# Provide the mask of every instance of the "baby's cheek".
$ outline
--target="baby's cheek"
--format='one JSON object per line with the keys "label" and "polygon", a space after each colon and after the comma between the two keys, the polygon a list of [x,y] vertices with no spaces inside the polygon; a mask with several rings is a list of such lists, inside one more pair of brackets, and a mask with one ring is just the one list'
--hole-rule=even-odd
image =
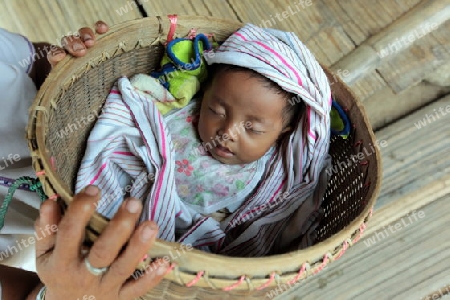
{"label": "baby's cheek", "polygon": [[201,140],[202,139],[203,141],[204,136],[203,127],[203,123],[200,119],[197,126],[197,128],[198,134]]}
{"label": "baby's cheek", "polygon": [[206,118],[202,118],[200,114],[200,116],[198,122],[198,133],[201,140],[204,141],[209,139],[208,137],[209,133],[207,127],[208,129],[208,125],[207,120],[204,119]]}
{"label": "baby's cheek", "polygon": [[260,156],[261,149],[261,145],[257,143],[253,143],[249,141],[248,141],[242,145],[241,143],[240,159],[241,159],[243,163],[250,163],[256,160],[262,156],[261,154]]}

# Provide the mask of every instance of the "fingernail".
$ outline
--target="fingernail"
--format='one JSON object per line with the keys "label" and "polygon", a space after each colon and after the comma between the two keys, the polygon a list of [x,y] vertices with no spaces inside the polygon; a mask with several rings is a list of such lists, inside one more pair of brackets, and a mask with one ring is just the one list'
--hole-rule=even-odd
{"label": "fingernail", "polygon": [[73,50],[76,52],[78,52],[85,49],[85,46],[82,44],[77,42],[73,44]]}
{"label": "fingernail", "polygon": [[65,54],[66,53],[62,50],[58,49],[56,50],[51,50],[50,52],[51,56],[56,56],[61,54]]}
{"label": "fingernail", "polygon": [[156,233],[156,231],[154,227],[150,225],[146,225],[143,229],[141,233],[141,237],[143,242],[146,242],[152,238]]}
{"label": "fingernail", "polygon": [[84,41],[86,42],[87,41],[91,41],[92,39],[91,35],[87,34],[86,33],[83,37]]}
{"label": "fingernail", "polygon": [[107,32],[109,28],[107,24],[102,21],[98,21],[98,23],[97,21],[95,25],[96,29],[96,32],[101,34]]}
{"label": "fingernail", "polygon": [[107,24],[102,21],[97,21],[95,24],[96,27],[100,27],[107,26],[105,25]]}
{"label": "fingernail", "polygon": [[140,209],[141,205],[139,200],[135,199],[129,199],[126,204],[126,210],[127,208],[128,212],[133,213],[133,214],[138,212]]}
{"label": "fingernail", "polygon": [[99,193],[99,189],[95,186],[94,185],[90,185],[88,186],[84,189],[84,193],[90,196],[95,196]]}

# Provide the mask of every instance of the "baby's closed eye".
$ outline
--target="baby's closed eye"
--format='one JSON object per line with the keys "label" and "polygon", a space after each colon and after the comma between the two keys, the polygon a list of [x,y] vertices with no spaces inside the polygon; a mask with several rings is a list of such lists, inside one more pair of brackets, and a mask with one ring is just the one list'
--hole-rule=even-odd
{"label": "baby's closed eye", "polygon": [[223,116],[224,114],[220,112],[219,111],[214,109],[210,107],[209,108],[209,109],[212,113],[216,115]]}
{"label": "baby's closed eye", "polygon": [[253,128],[248,128],[250,129],[246,129],[250,132],[256,134],[261,134],[265,133],[265,131],[259,130],[257,130]]}
{"label": "baby's closed eye", "polygon": [[258,134],[258,135],[262,134],[266,132],[267,131],[263,129],[261,125],[257,125],[255,127],[253,123],[252,125],[252,122],[247,121],[249,122],[246,122],[245,129],[247,131],[250,133],[254,134]]}

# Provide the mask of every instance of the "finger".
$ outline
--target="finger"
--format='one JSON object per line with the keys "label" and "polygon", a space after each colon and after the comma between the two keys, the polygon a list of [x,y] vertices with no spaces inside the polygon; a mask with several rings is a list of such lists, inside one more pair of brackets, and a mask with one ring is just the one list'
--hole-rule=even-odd
{"label": "finger", "polygon": [[57,63],[58,63],[66,57],[66,53],[64,49],[60,47],[53,45],[52,45],[47,55],[47,58],[52,67],[55,67]]}
{"label": "finger", "polygon": [[85,55],[87,51],[86,47],[80,37],[81,36],[75,35],[69,35],[71,36],[66,36],[61,39],[61,44],[62,46],[67,52],[76,57],[80,57]]}
{"label": "finger", "polygon": [[82,27],[84,28],[79,29],[79,35],[81,39],[86,47],[87,48],[94,46],[95,42],[95,35],[92,29],[87,27]]}
{"label": "finger", "polygon": [[98,34],[102,34],[107,32],[109,30],[109,26],[104,22],[100,20],[95,23],[95,29]]}
{"label": "finger", "polygon": [[157,236],[158,228],[154,222],[148,221],[141,224],[140,225],[131,238],[125,250],[110,267],[109,271],[105,274],[104,281],[115,285],[123,282],[133,273],[136,267],[153,244]]}
{"label": "finger", "polygon": [[148,266],[148,272],[146,272],[141,276],[130,280],[124,284],[122,288],[119,292],[119,299],[136,299],[144,295],[149,291],[158,285],[167,273],[171,271],[172,268],[168,262],[162,259],[158,259]]}
{"label": "finger", "polygon": [[142,209],[142,205],[140,200],[133,198],[131,198],[126,200],[101,234],[99,238],[96,240],[89,253],[88,259],[92,266],[99,268],[111,265],[123,247],[128,241],[134,230]]}
{"label": "finger", "polygon": [[81,245],[84,238],[85,227],[95,210],[96,204],[100,198],[101,192],[96,186],[91,185],[86,187],[83,191],[74,196],[73,201],[69,206],[65,214],[60,223],[54,252],[54,256],[56,260],[69,262],[79,258],[81,250]]}
{"label": "finger", "polygon": [[56,236],[58,225],[61,219],[61,215],[59,207],[57,203],[53,200],[47,200],[40,206],[40,215],[38,219],[35,224],[36,244],[36,257],[38,258],[49,252],[55,246]]}

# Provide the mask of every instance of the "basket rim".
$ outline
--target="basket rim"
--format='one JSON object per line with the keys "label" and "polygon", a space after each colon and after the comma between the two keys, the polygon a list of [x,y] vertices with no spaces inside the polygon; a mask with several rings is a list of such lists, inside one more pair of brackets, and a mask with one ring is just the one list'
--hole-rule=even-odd
{"label": "basket rim", "polygon": [[[358,241],[371,215],[372,209],[379,193],[381,182],[381,154],[376,147],[373,159],[376,163],[376,182],[372,182],[367,196],[368,200],[366,207],[350,224],[326,240],[302,250],[269,256],[252,258],[232,257],[217,254],[209,253],[194,249],[186,253],[186,257],[179,260],[182,264],[177,265],[174,272],[168,273],[165,278],[179,284],[185,285],[195,279],[200,271],[199,265],[212,264],[216,269],[221,267],[226,274],[233,274],[221,277],[217,276],[196,282],[196,286],[217,289],[224,289],[234,286],[236,282],[243,282],[242,275],[247,283],[235,286],[235,290],[251,290],[258,286],[273,287],[281,283],[294,282],[316,273],[341,256],[349,246]],[[36,172],[40,173],[39,179],[42,183],[47,195],[58,194],[66,204],[72,202],[72,196],[69,187],[59,179],[52,168],[50,159],[45,151],[45,145],[47,110],[55,105],[52,101],[58,94],[60,90],[68,87],[92,67],[121,53],[130,51],[139,47],[147,47],[155,43],[163,41],[170,27],[170,21],[164,17],[158,16],[138,19],[111,26],[109,32],[98,37],[95,47],[88,52],[86,56],[79,58],[67,57],[54,68],[39,91],[30,109],[30,115],[27,130],[27,137],[33,160],[33,166]],[[243,23],[206,16],[181,16],[177,17],[178,26],[177,31],[183,31],[187,33],[192,26],[198,24],[221,25],[225,28],[240,28]],[[129,47],[130,43],[118,43],[117,36],[128,31],[138,31],[151,26],[158,27],[158,38],[150,37],[146,40],[133,38],[130,34],[126,39],[136,42]],[[163,256],[181,244],[157,240],[149,253],[151,257]],[[364,125],[367,129],[371,142],[376,140],[363,105],[350,89],[354,104],[361,114]],[[242,270],[255,269],[259,270],[257,277],[252,274],[243,275]],[[97,213],[92,219],[104,224],[108,221]],[[267,276],[277,275],[277,280],[268,281]],[[335,78],[340,85],[347,86],[339,77]],[[109,50],[112,44],[116,50],[112,54]],[[240,271],[233,272],[233,267]],[[189,257],[189,262],[184,258]],[[93,232],[87,234],[93,236]]]}

